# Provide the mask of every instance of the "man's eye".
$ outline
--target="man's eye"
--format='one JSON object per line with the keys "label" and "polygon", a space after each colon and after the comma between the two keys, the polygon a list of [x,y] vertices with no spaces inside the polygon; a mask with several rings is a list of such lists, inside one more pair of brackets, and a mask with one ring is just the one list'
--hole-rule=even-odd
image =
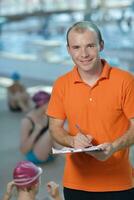
{"label": "man's eye", "polygon": [[93,44],[89,44],[88,46],[89,48],[93,48],[97,45]]}
{"label": "man's eye", "polygon": [[74,46],[73,49],[78,49],[79,47],[78,46]]}

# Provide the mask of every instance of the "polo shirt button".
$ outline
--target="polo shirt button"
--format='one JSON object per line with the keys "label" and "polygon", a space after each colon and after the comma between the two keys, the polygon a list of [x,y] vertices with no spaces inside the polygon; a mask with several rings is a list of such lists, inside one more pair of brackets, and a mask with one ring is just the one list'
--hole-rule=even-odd
{"label": "polo shirt button", "polygon": [[89,98],[89,101],[92,101],[92,98]]}

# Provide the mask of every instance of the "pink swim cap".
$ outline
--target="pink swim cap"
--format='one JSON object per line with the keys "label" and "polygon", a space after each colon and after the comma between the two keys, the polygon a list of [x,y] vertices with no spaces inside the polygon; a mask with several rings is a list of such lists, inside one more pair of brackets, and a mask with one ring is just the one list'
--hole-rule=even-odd
{"label": "pink swim cap", "polygon": [[33,101],[35,102],[36,106],[40,107],[41,106],[48,102],[50,98],[50,94],[46,93],[48,92],[42,91],[38,91],[40,92],[35,93],[33,97],[32,98]]}
{"label": "pink swim cap", "polygon": [[17,163],[16,167],[14,169],[13,174],[13,178],[16,186],[20,187],[18,188],[30,187],[35,184],[39,182],[39,178],[42,172],[42,169],[31,162],[27,161],[22,161],[18,163]]}

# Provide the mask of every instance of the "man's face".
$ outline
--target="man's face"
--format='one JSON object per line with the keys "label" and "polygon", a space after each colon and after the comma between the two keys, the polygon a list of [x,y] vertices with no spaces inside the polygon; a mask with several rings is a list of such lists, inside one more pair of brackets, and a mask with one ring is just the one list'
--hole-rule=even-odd
{"label": "man's face", "polygon": [[96,68],[98,64],[99,54],[100,50],[104,49],[103,48],[103,44],[100,44],[97,36],[96,32],[92,30],[86,30],[83,32],[76,32],[75,30],[71,30],[68,36],[69,46],[67,47],[68,49],[69,54],[71,55],[72,59],[79,69],[80,70],[85,72],[94,70],[94,68]]}

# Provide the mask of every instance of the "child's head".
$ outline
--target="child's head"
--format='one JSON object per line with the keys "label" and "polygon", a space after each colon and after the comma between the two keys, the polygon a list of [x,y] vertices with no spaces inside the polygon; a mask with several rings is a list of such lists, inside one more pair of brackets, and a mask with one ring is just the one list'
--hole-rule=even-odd
{"label": "child's head", "polygon": [[48,103],[48,102],[50,98],[50,94],[46,93],[48,92],[42,91],[38,91],[40,92],[35,93],[33,97],[32,98],[33,102],[34,101],[36,107],[40,107],[47,103]]}
{"label": "child's head", "polygon": [[39,183],[39,178],[42,172],[42,169],[31,162],[27,161],[22,161],[18,163],[17,164],[13,171],[13,176],[14,182],[18,189],[22,189],[26,188],[29,189],[33,186]]}
{"label": "child's head", "polygon": [[20,79],[21,78],[19,73],[15,72],[11,75],[11,79],[14,81],[19,81]]}

